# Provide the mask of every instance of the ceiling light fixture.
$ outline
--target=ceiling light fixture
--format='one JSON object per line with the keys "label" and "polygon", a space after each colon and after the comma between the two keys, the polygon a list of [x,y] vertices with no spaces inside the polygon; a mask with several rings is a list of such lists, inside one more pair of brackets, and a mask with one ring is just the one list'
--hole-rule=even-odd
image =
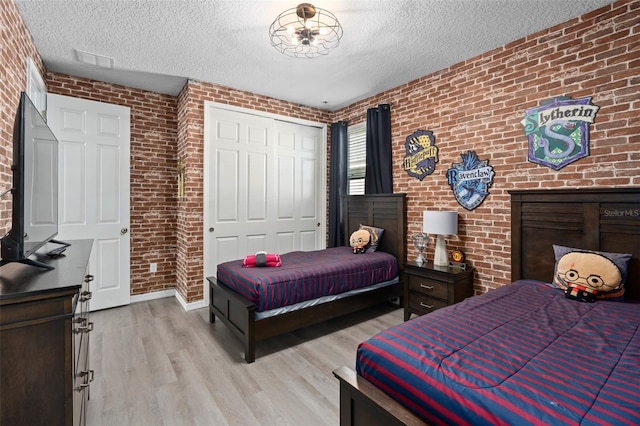
{"label": "ceiling light fixture", "polygon": [[338,46],[343,33],[343,29],[335,16],[329,11],[316,7],[309,3],[301,3],[297,7],[286,10],[279,15],[270,26],[269,32],[272,46],[285,55],[298,58],[312,58],[325,55]]}

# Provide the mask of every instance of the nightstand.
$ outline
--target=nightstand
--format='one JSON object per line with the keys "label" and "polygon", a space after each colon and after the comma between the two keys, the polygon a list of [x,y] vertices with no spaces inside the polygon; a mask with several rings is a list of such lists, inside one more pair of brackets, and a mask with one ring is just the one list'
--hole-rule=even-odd
{"label": "nightstand", "polygon": [[473,296],[473,278],[474,268],[468,268],[464,270],[457,268],[434,266],[432,262],[425,262],[421,264],[412,261],[404,264],[404,321],[410,320],[411,314],[423,315],[443,307],[460,302],[466,298]]}

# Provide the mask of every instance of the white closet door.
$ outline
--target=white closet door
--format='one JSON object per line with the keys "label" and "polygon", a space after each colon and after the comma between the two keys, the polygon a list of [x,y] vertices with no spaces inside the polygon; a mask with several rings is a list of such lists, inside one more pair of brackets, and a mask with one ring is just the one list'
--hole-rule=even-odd
{"label": "white closet door", "polygon": [[308,251],[323,247],[325,242],[324,233],[319,232],[324,214],[325,187],[324,182],[325,171],[320,157],[324,145],[322,141],[322,132],[317,128],[275,121],[275,151],[274,158],[276,170],[275,174],[274,195],[276,202],[272,203],[273,211],[271,217],[276,240],[275,247],[277,252],[284,253],[296,250]]}
{"label": "white closet door", "polygon": [[[283,254],[291,251],[325,248],[326,211],[326,159],[325,128],[279,120],[272,116],[265,116],[234,109],[227,109],[211,103],[205,103],[204,218],[204,256],[205,276],[216,276],[216,264],[240,258],[258,251]],[[205,301],[208,301],[208,287],[205,282]]]}

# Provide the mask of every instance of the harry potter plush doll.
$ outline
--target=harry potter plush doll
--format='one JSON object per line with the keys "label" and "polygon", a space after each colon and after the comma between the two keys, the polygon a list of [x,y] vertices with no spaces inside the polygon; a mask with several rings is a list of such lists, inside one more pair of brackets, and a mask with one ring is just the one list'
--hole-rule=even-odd
{"label": "harry potter plush doll", "polygon": [[360,254],[365,253],[366,247],[370,241],[370,233],[366,230],[362,229],[356,231],[351,234],[350,239],[350,245],[353,249],[353,254]]}
{"label": "harry potter plush doll", "polygon": [[585,302],[593,302],[597,299],[604,298],[620,297],[624,294],[623,277],[620,268],[609,258],[598,252],[578,251],[569,251],[558,260],[554,277],[554,282],[565,291],[565,297]]}

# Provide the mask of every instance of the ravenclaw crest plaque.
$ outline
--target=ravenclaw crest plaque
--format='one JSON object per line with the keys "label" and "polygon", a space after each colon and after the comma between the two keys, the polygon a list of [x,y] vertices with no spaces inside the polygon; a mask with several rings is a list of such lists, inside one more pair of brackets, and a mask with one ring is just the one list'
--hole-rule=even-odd
{"label": "ravenclaw crest plaque", "polygon": [[489,188],[492,184],[495,173],[492,166],[488,166],[488,160],[480,160],[475,151],[469,151],[466,153],[461,153],[462,163],[455,163],[447,170],[447,174],[448,183],[453,191],[456,199],[461,206],[468,210],[472,210],[479,206],[489,194]]}
{"label": "ravenclaw crest plaque", "polygon": [[422,181],[427,176],[433,173],[435,169],[436,162],[438,162],[438,149],[435,145],[435,137],[432,131],[426,130],[417,130],[406,138],[405,145],[406,155],[404,161],[404,168],[410,176],[417,178]]}
{"label": "ravenclaw crest plaque", "polygon": [[557,170],[579,159],[589,155],[589,124],[594,122],[599,106],[591,104],[591,98],[587,97],[575,100],[565,96],[552,99],[535,108],[526,110],[526,116],[521,122],[524,127],[524,131],[529,140],[528,160]]}

